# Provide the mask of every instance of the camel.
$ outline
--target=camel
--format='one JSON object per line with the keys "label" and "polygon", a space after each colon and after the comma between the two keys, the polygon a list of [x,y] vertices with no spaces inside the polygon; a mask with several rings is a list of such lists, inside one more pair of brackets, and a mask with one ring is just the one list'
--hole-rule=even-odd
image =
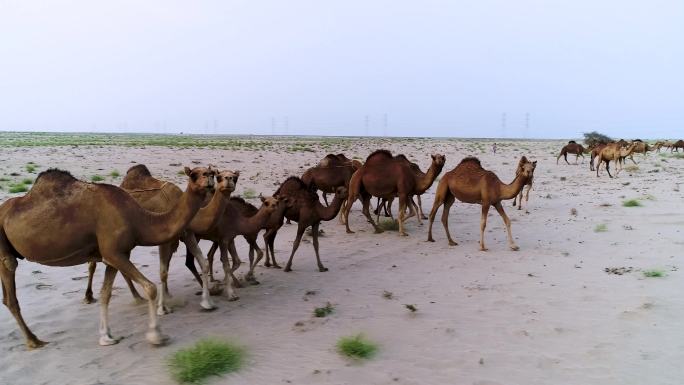
{"label": "camel", "polygon": [[620,146],[619,143],[612,143],[602,148],[596,158],[597,163],[595,165],[597,177],[599,176],[599,169],[601,164],[605,162],[606,166],[606,170],[610,178],[614,177],[610,174],[609,165],[610,161],[614,161],[617,169],[616,177],[622,169],[621,164],[622,164],[621,160],[632,154],[638,143],[633,143],[626,148]]}
{"label": "camel", "polygon": [[646,143],[639,139],[636,139],[631,142],[636,144],[636,145],[632,153],[624,159],[620,159],[622,161],[626,160],[626,158],[630,159],[634,164],[638,164],[637,163],[632,156],[636,153],[640,153],[644,154],[644,157],[646,157],[649,150],[650,151],[654,149]]}
{"label": "camel", "polygon": [[353,233],[349,227],[348,216],[351,208],[356,199],[361,198],[363,205],[363,213],[374,228],[376,233],[381,233],[382,229],[373,221],[369,209],[371,196],[387,199],[392,199],[396,194],[399,198],[399,233],[403,236],[407,236],[404,226],[406,210],[413,195],[421,194],[429,188],[441,171],[445,163],[445,156],[438,154],[431,155],[432,159],[431,165],[426,174],[417,174],[404,155],[393,156],[388,150],[377,150],[368,156],[364,165],[351,177],[349,195],[344,213],[347,233]]}
{"label": "camel", "polygon": [[[180,239],[184,242],[189,256],[196,258],[203,269],[200,277],[192,263],[192,268],[188,267],[202,287],[202,295],[200,306],[207,311],[216,308],[210,296],[208,275],[210,271],[196,240],[191,234],[196,231],[201,231],[215,223],[222,214],[227,201],[234,190],[239,176],[239,171],[221,171],[208,167],[215,173],[217,182],[214,194],[209,195],[209,204],[200,209],[188,226],[189,232],[181,233],[179,239],[175,239],[168,243],[159,245],[160,275],[162,286],[159,296],[157,315],[163,315],[168,313],[172,310],[167,305],[168,299],[171,295],[168,289],[168,270],[171,257],[178,247]],[[164,212],[174,205],[182,195],[182,190],[172,183],[161,181],[151,176],[149,169],[144,165],[140,164],[132,167],[128,170],[121,185],[143,208],[153,212]],[[93,303],[92,286],[93,275],[96,269],[96,262],[90,262],[88,284],[84,301],[88,303]],[[125,277],[133,297],[137,300],[141,300],[131,281]],[[228,298],[234,297],[228,288]]]}
{"label": "camel", "polygon": [[567,159],[567,154],[576,154],[576,165],[580,156],[584,159],[583,153],[587,152],[584,147],[580,144],[576,143],[576,141],[572,140],[561,149],[560,153],[557,158],[557,165],[561,156],[563,156],[565,160],[568,165],[570,164]]}
{"label": "camel", "polygon": [[[341,186],[348,188],[352,174],[362,165],[359,161],[349,159],[343,154],[329,154],[319,162],[316,167],[309,168],[301,177],[302,181],[310,186],[312,185],[322,191],[323,199],[326,205],[330,205],[327,198],[328,193],[335,193],[336,189]],[[339,220],[342,221],[342,215]]]}
{"label": "camel", "polygon": [[185,172],[189,177],[187,188],[175,206],[163,213],[155,213],[144,210],[124,189],[106,184],[96,184],[79,181],[66,171],[51,169],[40,174],[29,192],[25,196],[9,199],[0,206],[0,276],[3,288],[3,302],[9,309],[19,325],[29,349],[42,347],[46,344],[35,336],[24,322],[16,295],[15,275],[18,264],[17,259],[23,259],[49,266],[73,266],[92,261],[103,261],[107,266],[101,293],[100,334],[99,345],[110,345],[118,343],[121,339],[112,337],[109,325],[109,304],[114,280],[118,271],[143,287],[148,299],[149,327],[145,337],[151,344],[158,345],[164,343],[168,337],[162,335],[156,312],[157,287],[129,261],[131,250],[136,246],[150,246],[164,244],[178,237],[200,208],[207,189],[214,187],[214,172],[207,168],[198,167],[191,170],[186,167]]}
{"label": "camel", "polygon": [[[524,171],[524,165],[529,162],[524,155],[519,161],[516,172],[516,176]],[[514,197],[513,202],[513,206],[516,207],[516,199],[518,204],[518,210],[522,210],[523,190],[522,188],[518,196]],[[529,193],[532,188],[533,184],[533,176],[529,178],[529,179],[526,185],[527,187],[525,195],[525,201],[528,202],[529,200]]]}
{"label": "camel", "polygon": [[[262,256],[262,252],[256,243],[256,236],[279,206],[280,199],[275,197],[266,197],[260,196],[263,205],[254,213],[251,206],[240,197],[231,197],[219,221],[212,227],[200,233],[194,233],[200,239],[206,239],[218,244],[224,271],[224,286],[230,291],[231,281],[237,281],[233,274],[239,265],[239,258],[235,248],[234,239],[239,235],[243,235],[258,254]],[[230,253],[233,261],[238,263],[231,268],[227,253]],[[237,296],[233,295],[231,290],[230,299],[237,299]],[[209,264],[213,264],[213,252],[211,258]],[[249,269],[253,278],[253,269]],[[287,199],[283,203],[288,204]],[[187,263],[193,263],[190,259]],[[251,279],[248,273],[248,280]]]}
{"label": "camel", "polygon": [[684,149],[684,140],[679,140],[672,144],[670,148],[671,152],[679,152],[679,148],[680,148]]}
{"label": "camel", "polygon": [[[246,281],[252,284],[259,284],[254,275],[254,269],[263,257],[263,252],[258,246],[256,241],[258,234],[261,230],[269,228],[269,223],[272,222],[272,218],[276,218],[282,222],[285,210],[292,206],[289,197],[282,197],[278,199],[275,206],[275,210],[267,212],[268,216],[250,224],[249,219],[254,217],[260,213],[260,209],[240,198],[236,197],[231,199],[231,204],[237,208],[239,215],[231,219],[232,222],[241,221],[244,223],[236,225],[241,234],[248,243],[250,247],[249,252],[250,267],[248,272],[245,277]],[[211,271],[216,250],[221,248],[219,242],[214,242],[211,247],[208,253],[209,266]],[[228,248],[234,263],[239,264],[239,258],[234,243],[233,239]],[[261,198],[264,203],[263,209],[267,207],[266,202],[269,198]],[[257,255],[257,259],[253,259],[255,251]],[[209,276],[213,281],[213,273]],[[232,271],[237,270],[233,266]]]}
{"label": "camel", "polygon": [[513,198],[521,192],[524,186],[528,184],[533,177],[537,162],[526,161],[524,157],[519,161],[522,165],[513,182],[507,185],[500,181],[496,174],[483,168],[479,160],[473,157],[466,157],[454,169],[446,173],[443,178],[439,181],[433,206],[429,216],[428,241],[434,242],[432,235],[432,227],[436,213],[440,206],[444,205],[442,216],[442,223],[445,229],[449,245],[458,245],[451,237],[448,225],[449,211],[456,198],[463,203],[482,204],[482,211],[480,225],[480,250],[485,252],[484,235],[489,207],[494,206],[502,218],[507,230],[509,247],[515,251],[519,250],[512,237],[510,221],[500,201]]}
{"label": "camel", "polygon": [[598,143],[596,144],[590,148],[590,161],[589,163],[590,167],[590,171],[594,171],[594,161],[595,159],[603,148],[608,144],[605,143]]}
{"label": "camel", "polygon": [[[423,214],[421,195],[430,188],[432,184],[425,186],[427,189],[416,192],[417,203],[411,198],[409,205],[409,215],[405,218],[409,218],[415,215],[417,215],[418,222],[422,225],[422,219],[429,219]],[[378,197],[375,213],[378,221],[381,209],[384,209],[386,216],[393,218],[391,208],[393,202],[396,195],[395,196],[386,200]],[[417,178],[424,178],[426,174],[422,172],[419,166],[415,163],[409,162],[412,170],[415,174]]]}
{"label": "camel", "polygon": [[[310,226],[312,230],[312,242],[316,257],[319,271],[324,272],[329,270],[321,263],[319,251],[319,226],[321,221],[328,221],[334,219],[340,211],[342,206],[348,195],[348,191],[346,187],[341,186],[337,188],[332,203],[327,207],[320,204],[318,197],[315,191],[298,177],[290,177],[285,180],[274,194],[280,199],[288,197],[292,204],[285,212],[285,217],[298,223],[297,235],[293,244],[291,254],[284,270],[286,272],[291,272],[293,258],[298,248],[305,230]],[[270,256],[274,267],[279,267],[276,261],[273,247],[279,226],[268,230],[264,236],[266,242],[267,254],[266,267],[270,265],[268,249],[271,251]]]}

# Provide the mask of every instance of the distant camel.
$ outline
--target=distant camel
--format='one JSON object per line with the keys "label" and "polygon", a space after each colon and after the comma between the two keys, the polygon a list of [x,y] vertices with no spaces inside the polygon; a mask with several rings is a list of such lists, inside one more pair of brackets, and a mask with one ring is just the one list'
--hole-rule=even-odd
{"label": "distant camel", "polygon": [[609,165],[610,161],[614,161],[617,170],[616,177],[622,169],[622,164],[621,160],[633,153],[634,149],[637,145],[637,143],[633,143],[627,148],[622,147],[617,143],[611,143],[602,149],[596,158],[596,170],[597,178],[599,175],[599,168],[602,163],[606,163],[606,170],[610,178],[614,177],[610,174]]}
{"label": "distant camel", "polygon": [[589,163],[590,167],[590,171],[594,171],[594,161],[595,159],[603,148],[608,144],[600,142],[591,146],[589,150],[590,152],[590,161]]}
{"label": "distant camel", "polygon": [[671,152],[678,152],[680,147],[681,148],[684,149],[684,140],[679,140],[673,144],[672,145],[670,149],[671,149]]}
{"label": "distant camel", "polygon": [[576,154],[576,165],[580,155],[584,159],[583,153],[586,152],[585,148],[581,145],[571,140],[561,149],[560,153],[557,158],[557,164],[562,155],[567,164],[570,164],[567,159],[568,154]]}
{"label": "distant camel", "polygon": [[511,231],[511,224],[500,201],[515,198],[533,177],[536,166],[536,162],[525,161],[521,158],[522,167],[511,184],[506,185],[492,172],[484,169],[478,159],[473,157],[466,157],[454,169],[446,173],[439,182],[432,210],[429,216],[428,241],[434,242],[432,235],[432,227],[436,213],[440,206],[444,205],[442,216],[442,223],[445,229],[449,245],[457,245],[450,235],[448,224],[449,211],[456,198],[463,203],[482,204],[482,209],[480,225],[480,250],[485,251],[484,236],[488,213],[490,206],[494,206],[502,218],[507,230],[509,246],[513,251],[520,248],[514,243]]}
{"label": "distant camel", "polygon": [[[356,170],[362,166],[361,162],[347,158],[344,154],[329,154],[320,161],[318,165],[305,171],[301,178],[303,182],[310,186],[314,186],[318,189],[322,191],[323,199],[326,205],[329,205],[327,197],[328,193],[335,193],[337,187],[344,187],[348,188],[351,177]],[[339,222],[343,221],[342,215]]]}

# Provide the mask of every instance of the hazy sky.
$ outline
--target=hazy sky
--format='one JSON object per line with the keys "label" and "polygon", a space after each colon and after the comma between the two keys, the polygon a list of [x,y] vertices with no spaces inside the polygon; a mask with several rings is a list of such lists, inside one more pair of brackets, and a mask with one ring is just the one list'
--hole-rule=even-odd
{"label": "hazy sky", "polygon": [[279,134],[384,135],[508,137],[576,137],[583,131],[598,130],[619,137],[684,137],[684,1],[575,0],[365,1],[282,0],[206,1],[135,0],[97,1],[0,0],[0,130],[186,132]]}

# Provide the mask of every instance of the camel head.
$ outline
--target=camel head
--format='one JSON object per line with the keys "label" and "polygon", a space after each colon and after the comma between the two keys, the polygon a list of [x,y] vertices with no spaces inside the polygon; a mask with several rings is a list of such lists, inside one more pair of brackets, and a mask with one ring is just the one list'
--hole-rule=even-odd
{"label": "camel head", "polygon": [[189,178],[188,187],[189,191],[200,193],[205,193],[210,190],[214,189],[214,182],[215,170],[210,166],[206,168],[204,167],[198,167],[191,169],[188,167],[184,168],[185,173]]}
{"label": "camel head", "polygon": [[536,167],[537,161],[531,162],[530,162],[523,156],[520,161],[518,168],[519,168],[519,174],[528,179],[533,177],[533,174]]}
{"label": "camel head", "polygon": [[279,198],[271,197],[265,197],[261,195],[259,197],[262,203],[262,209],[266,210],[268,214],[272,213],[277,209],[279,201]]}
{"label": "camel head", "polygon": [[337,197],[343,200],[347,198],[348,196],[348,190],[347,188],[343,186],[338,186],[335,192],[336,197]]}
{"label": "camel head", "polygon": [[230,195],[235,189],[240,173],[239,171],[235,171],[227,170],[223,171],[215,170],[216,174],[216,182],[218,190],[223,193]]}
{"label": "camel head", "polygon": [[433,161],[433,162],[436,166],[443,167],[446,161],[446,159],[444,155],[438,154],[432,154],[431,157]]}

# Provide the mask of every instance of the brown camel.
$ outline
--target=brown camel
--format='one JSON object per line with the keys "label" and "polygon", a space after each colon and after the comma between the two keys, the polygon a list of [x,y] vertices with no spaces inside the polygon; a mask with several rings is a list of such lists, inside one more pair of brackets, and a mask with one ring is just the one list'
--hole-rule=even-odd
{"label": "brown camel", "polygon": [[[201,277],[197,272],[194,265],[188,267],[202,287],[202,295],[200,306],[208,311],[215,308],[210,296],[208,275],[210,271],[195,238],[192,233],[202,231],[215,223],[222,214],[239,177],[239,172],[227,171],[220,172],[209,167],[216,175],[217,183],[214,193],[204,200],[209,203],[200,209],[188,226],[189,232],[182,232],[179,238],[165,244],[159,245],[160,275],[162,286],[159,296],[157,315],[168,314],[171,310],[167,304],[170,294],[168,287],[168,271],[171,258],[179,246],[179,239],[184,242],[188,251],[188,256],[196,258],[201,267],[204,266]],[[145,165],[140,164],[132,167],[128,170],[121,185],[143,208],[153,212],[164,212],[173,207],[182,195],[182,191],[174,184],[153,178]],[[96,266],[96,262],[91,262],[89,268],[89,276],[85,299],[86,304],[94,301],[92,293],[92,281]],[[135,300],[141,299],[132,283],[125,277]]]}
{"label": "brown camel", "polygon": [[[415,215],[417,215],[418,222],[422,225],[422,219],[429,219],[423,213],[421,195],[430,188],[432,184],[429,184],[425,190],[419,191],[416,192],[417,203],[411,198],[409,205],[409,215],[405,218],[409,218]],[[386,200],[378,197],[378,202],[376,206],[375,213],[379,220],[381,209],[384,209],[386,216],[393,218],[391,208],[393,202],[396,196]],[[424,178],[426,175],[415,162],[409,162],[412,170],[417,178]]]}
{"label": "brown camel", "polygon": [[493,205],[501,216],[507,229],[509,246],[513,251],[520,248],[513,242],[510,222],[500,201],[514,198],[533,177],[537,162],[522,161],[521,171],[516,176],[512,183],[506,185],[492,172],[484,169],[478,159],[473,157],[466,157],[454,169],[446,173],[439,183],[437,189],[434,204],[429,217],[428,241],[433,242],[432,233],[432,226],[436,213],[440,206],[444,205],[442,216],[442,221],[450,245],[458,245],[451,237],[448,226],[449,211],[456,198],[463,203],[482,204],[482,211],[480,225],[480,250],[487,250],[484,243],[484,232],[486,225],[489,208]]}
{"label": "brown camel", "polygon": [[576,154],[576,165],[578,161],[578,159],[581,155],[584,160],[584,155],[582,154],[586,152],[584,147],[580,144],[576,143],[576,141],[570,141],[561,149],[560,153],[557,158],[557,165],[561,156],[563,156],[567,164],[570,164],[567,159],[567,154]]}
{"label": "brown camel", "polygon": [[363,205],[363,213],[374,228],[377,234],[383,231],[373,220],[369,210],[371,196],[387,199],[393,198],[396,194],[399,198],[399,234],[407,237],[404,227],[406,211],[412,196],[426,191],[440,173],[445,163],[445,156],[438,154],[432,155],[432,163],[426,174],[420,175],[416,173],[404,155],[393,156],[388,150],[377,150],[369,155],[364,165],[351,177],[349,195],[344,213],[347,233],[353,233],[349,227],[348,216],[351,208],[356,199],[361,198]]}
{"label": "brown camel", "polygon": [[679,152],[679,148],[680,148],[684,149],[684,140],[679,140],[672,144],[670,148],[671,152]]}
{"label": "brown camel", "polygon": [[[257,240],[258,233],[262,230],[269,228],[269,224],[273,218],[278,218],[282,224],[283,213],[292,205],[288,197],[282,197],[277,200],[276,208],[263,220],[257,222],[255,227],[251,228],[249,226],[248,219],[256,216],[260,211],[258,208],[240,198],[235,198],[230,202],[237,207],[239,212],[239,216],[231,220],[245,222],[245,225],[238,227],[242,230],[241,234],[250,246],[249,253],[250,266],[248,272],[245,276],[245,280],[252,284],[259,284],[254,275],[254,269],[263,257],[263,251],[258,247]],[[213,263],[215,251],[220,248],[219,242],[214,242],[209,251],[208,256],[210,271]],[[239,259],[233,240],[228,248],[233,259],[233,263],[239,265]],[[254,256],[255,251],[257,255],[256,260]],[[213,280],[213,274],[210,274],[211,279]],[[231,271],[236,271],[234,266]],[[266,199],[262,197],[262,202]]]}
{"label": "brown camel", "polygon": [[594,171],[594,162],[596,158],[602,149],[606,147],[608,145],[605,143],[598,143],[591,147],[590,152],[590,171]]}
{"label": "brown camel", "polygon": [[[343,154],[329,154],[318,163],[317,167],[313,167],[305,171],[301,178],[304,183],[310,186],[314,185],[317,189],[322,191],[323,199],[326,205],[330,205],[327,198],[328,193],[335,193],[336,189],[341,186],[348,188],[352,174],[362,165],[359,161],[349,159]],[[342,220],[342,215],[339,219]]]}
{"label": "brown camel", "polygon": [[[279,198],[271,197],[260,197],[262,205],[255,214],[243,199],[238,197],[231,197],[220,220],[212,227],[203,232],[194,234],[200,239],[205,239],[217,243],[219,248],[224,271],[224,285],[228,290],[230,299],[237,299],[232,290],[231,281],[236,281],[233,273],[239,266],[239,257],[235,248],[234,238],[242,234],[259,254],[263,253],[255,241],[258,233],[269,219],[273,212],[277,211],[279,204]],[[227,254],[230,253],[234,264],[232,269]],[[210,262],[213,263],[213,254]]]}
{"label": "brown camel", "polygon": [[[524,155],[519,161],[516,171],[516,176],[522,173],[524,169],[525,164],[529,162]],[[522,210],[523,190],[522,188],[518,196],[514,197],[513,204],[514,208],[516,205],[516,199],[518,204],[518,210]],[[525,201],[528,202],[529,200],[529,193],[532,188],[533,184],[533,176],[529,178],[529,179],[526,185],[527,187],[525,195]]]}
{"label": "brown camel", "polygon": [[[338,187],[332,202],[328,207],[321,205],[317,194],[298,177],[290,177],[283,182],[274,195],[280,199],[287,197],[293,203],[285,212],[285,217],[298,223],[297,235],[293,244],[291,254],[284,270],[287,272],[291,271],[293,258],[298,248],[305,230],[310,226],[312,230],[312,242],[316,257],[319,271],[324,272],[329,270],[321,263],[319,251],[319,226],[321,221],[328,221],[334,219],[340,211],[343,203],[347,199],[348,190],[344,187]],[[270,256],[274,267],[278,267],[275,257],[273,246],[279,227],[269,229],[264,236],[267,249],[270,249]],[[270,266],[268,250],[265,266]]]}
{"label": "brown camel", "polygon": [[188,187],[176,205],[165,213],[155,213],[145,210],[127,193],[118,187],[106,184],[95,184],[79,181],[64,171],[52,169],[40,174],[31,189],[25,196],[9,199],[0,206],[0,274],[3,290],[3,302],[11,311],[24,335],[28,348],[37,348],[46,344],[35,336],[24,322],[16,296],[15,274],[19,258],[50,266],[73,266],[92,261],[103,261],[107,266],[101,293],[100,334],[100,345],[115,345],[120,339],[112,337],[109,326],[109,304],[114,280],[118,271],[143,287],[148,299],[149,327],[146,337],[151,344],[161,344],[168,338],[161,334],[156,312],[157,287],[130,262],[130,251],[136,246],[150,246],[164,244],[178,237],[200,208],[207,189],[212,188],[214,183],[214,172],[206,168],[190,169],[186,167],[185,172],[189,177]]}
{"label": "brown camel", "polygon": [[616,176],[618,175],[621,170],[622,159],[632,154],[638,143],[633,143],[626,148],[621,147],[619,143],[611,143],[603,148],[596,157],[596,170],[597,178],[599,175],[599,169],[601,164],[605,162],[606,166],[606,170],[610,178],[614,177],[610,174],[609,165],[610,161],[614,161],[617,169]]}

